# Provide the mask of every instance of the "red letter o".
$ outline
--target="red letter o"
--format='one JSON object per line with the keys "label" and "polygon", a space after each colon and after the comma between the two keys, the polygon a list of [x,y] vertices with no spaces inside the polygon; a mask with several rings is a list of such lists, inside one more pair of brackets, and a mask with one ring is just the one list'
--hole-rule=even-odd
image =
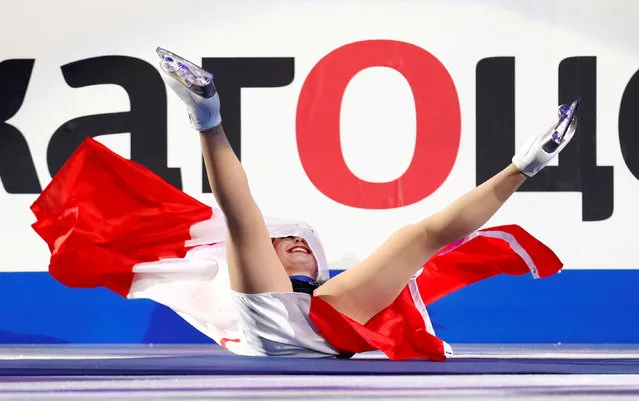
{"label": "red letter o", "polygon": [[[418,202],[433,193],[445,180],[453,167],[459,147],[461,123],[460,108],[455,86],[446,68],[430,53],[410,43],[386,40],[372,40],[348,44],[333,51],[318,62],[306,78],[299,97],[296,119],[297,144],[301,162],[309,178],[320,191],[337,202],[354,207],[373,209],[385,209],[405,206]],[[340,143],[340,113],[343,94],[350,80],[360,71],[373,66],[390,67],[402,74],[412,89],[416,111],[416,142],[413,157],[407,171],[393,182],[376,183],[361,180],[350,171],[344,159]],[[383,98],[383,86],[380,90],[380,98]],[[383,99],[389,103],[393,99]]]}

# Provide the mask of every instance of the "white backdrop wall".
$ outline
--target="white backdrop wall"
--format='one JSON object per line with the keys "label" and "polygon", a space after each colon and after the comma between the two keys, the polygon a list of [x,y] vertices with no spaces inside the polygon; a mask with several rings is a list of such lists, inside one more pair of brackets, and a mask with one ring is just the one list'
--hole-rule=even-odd
{"label": "white backdrop wall", "polygon": [[[325,1],[194,0],[182,3],[171,1],[40,1],[30,0],[3,4],[0,20],[0,60],[35,59],[22,107],[5,122],[20,131],[27,142],[41,188],[51,180],[46,151],[53,133],[68,120],[88,115],[129,111],[131,104],[125,91],[115,84],[72,88],[66,83],[60,67],[80,60],[113,55],[137,58],[156,66],[155,47],[159,45],[197,62],[209,57],[294,57],[294,79],[282,88],[242,88],[242,158],[254,195],[265,214],[305,220],[318,229],[334,268],[346,268],[369,254],[395,229],[435,212],[476,184],[477,63],[489,57],[515,57],[515,131],[517,144],[548,126],[555,116],[558,96],[558,68],[563,59],[574,57],[596,57],[596,99],[586,99],[596,107],[596,165],[613,167],[611,187],[614,208],[611,215],[591,222],[583,220],[581,192],[518,192],[488,225],[518,223],[553,248],[570,269],[637,269],[639,262],[634,243],[634,226],[638,221],[639,182],[628,165],[639,163],[639,154],[624,155],[619,134],[620,109],[626,88],[639,67],[639,27],[634,20],[639,8],[634,1],[361,1],[357,0]],[[317,187],[305,171],[298,149],[297,108],[302,88],[313,67],[328,54],[345,45],[368,40],[398,41],[418,46],[440,62],[450,76],[458,101],[460,121],[459,147],[450,172],[431,195],[408,205],[384,209],[357,208],[334,200]],[[340,110],[341,149],[347,166],[360,180],[376,183],[394,181],[407,170],[416,147],[416,106],[410,83],[396,69],[374,66],[355,75],[346,88]],[[33,218],[28,208],[38,194],[10,193],[0,185],[0,271],[47,271],[49,250],[30,228]],[[213,205],[213,196],[202,191],[202,174],[197,135],[190,130],[185,111],[177,99],[169,94],[167,104],[168,154],[168,167],[179,168],[184,192]],[[125,132],[96,138],[127,158],[131,155],[130,136]],[[0,137],[0,153],[6,157],[14,151]]]}

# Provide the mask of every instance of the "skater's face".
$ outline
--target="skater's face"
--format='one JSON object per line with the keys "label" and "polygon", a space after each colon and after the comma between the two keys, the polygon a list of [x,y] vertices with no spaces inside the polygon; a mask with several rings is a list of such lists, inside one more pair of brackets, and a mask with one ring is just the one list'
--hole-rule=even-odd
{"label": "skater's face", "polygon": [[303,238],[294,236],[278,238],[273,239],[273,244],[277,255],[284,268],[289,276],[294,275],[304,275],[317,279],[318,267],[317,262],[308,244]]}

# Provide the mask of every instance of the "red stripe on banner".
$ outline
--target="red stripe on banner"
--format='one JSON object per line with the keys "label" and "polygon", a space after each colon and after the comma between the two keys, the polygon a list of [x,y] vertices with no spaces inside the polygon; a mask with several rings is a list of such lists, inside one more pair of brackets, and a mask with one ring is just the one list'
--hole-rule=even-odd
{"label": "red stripe on banner", "polygon": [[133,264],[174,257],[182,257],[186,254],[185,241],[190,239],[189,227],[196,222],[208,219],[212,216],[211,208],[199,202],[166,182],[150,170],[136,163],[121,157],[89,137],[76,150],[30,208],[38,220],[32,227],[47,243],[52,253],[49,270],[53,277],[67,286],[90,288],[103,285],[121,295],[126,296],[133,277]]}

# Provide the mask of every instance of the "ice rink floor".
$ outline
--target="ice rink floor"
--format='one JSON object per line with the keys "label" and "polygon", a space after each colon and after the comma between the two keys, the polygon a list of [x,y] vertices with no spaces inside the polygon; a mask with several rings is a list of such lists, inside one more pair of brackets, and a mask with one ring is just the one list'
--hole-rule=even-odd
{"label": "ice rink floor", "polygon": [[417,361],[390,361],[376,353],[358,355],[350,360],[321,359],[261,358],[235,356],[216,346],[159,345],[103,346],[21,346],[0,348],[0,399],[23,400],[258,400],[394,400],[428,399],[457,400],[639,400],[639,345],[620,346],[588,345],[453,345],[456,355],[445,362]]}

